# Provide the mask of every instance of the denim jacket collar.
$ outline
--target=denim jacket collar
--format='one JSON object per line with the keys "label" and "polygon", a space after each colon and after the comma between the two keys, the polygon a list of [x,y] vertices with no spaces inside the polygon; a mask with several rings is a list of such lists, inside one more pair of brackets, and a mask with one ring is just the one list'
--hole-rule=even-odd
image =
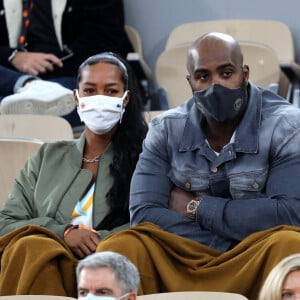
{"label": "denim jacket collar", "polygon": [[[255,153],[258,151],[258,141],[259,139],[258,134],[261,121],[262,99],[261,93],[256,86],[249,82],[250,88],[250,97],[246,111],[241,121],[236,130],[234,148],[236,152]],[[197,108],[192,97],[185,105],[190,106],[190,110],[188,114],[185,126],[179,147],[179,151],[187,151],[197,149],[202,149],[204,152],[206,147],[205,138],[206,140],[205,134],[200,124],[204,121],[202,115]],[[195,136],[195,132],[199,132],[199,134]]]}

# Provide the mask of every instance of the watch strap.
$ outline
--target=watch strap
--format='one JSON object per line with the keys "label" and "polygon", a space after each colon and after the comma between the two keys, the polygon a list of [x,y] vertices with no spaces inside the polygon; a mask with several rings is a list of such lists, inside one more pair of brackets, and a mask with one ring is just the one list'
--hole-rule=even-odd
{"label": "watch strap", "polygon": [[16,55],[19,51],[18,49],[15,49],[10,55],[8,58],[8,62],[10,62],[11,63],[15,57]]}

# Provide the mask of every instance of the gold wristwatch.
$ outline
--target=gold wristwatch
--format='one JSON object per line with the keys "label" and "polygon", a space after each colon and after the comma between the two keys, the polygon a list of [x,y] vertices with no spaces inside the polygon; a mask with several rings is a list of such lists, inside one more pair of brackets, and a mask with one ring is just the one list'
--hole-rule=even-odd
{"label": "gold wristwatch", "polygon": [[190,218],[194,220],[196,219],[196,215],[197,209],[201,201],[201,197],[196,197],[196,198],[191,200],[187,203],[186,210],[187,214]]}

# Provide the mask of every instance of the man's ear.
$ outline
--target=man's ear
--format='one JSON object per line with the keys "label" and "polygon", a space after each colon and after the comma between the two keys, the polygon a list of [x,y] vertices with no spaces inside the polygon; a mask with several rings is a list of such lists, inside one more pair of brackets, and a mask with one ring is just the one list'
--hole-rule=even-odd
{"label": "man's ear", "polygon": [[190,75],[186,75],[186,78],[189,83],[190,83]]}
{"label": "man's ear", "polygon": [[186,78],[189,84],[192,89],[193,90],[191,82],[191,76],[190,75],[186,75]]}
{"label": "man's ear", "polygon": [[131,292],[128,296],[128,298],[126,299],[131,300],[136,300],[137,298],[137,294],[135,292]]}
{"label": "man's ear", "polygon": [[245,82],[246,87],[248,84],[250,72],[249,66],[245,64],[242,69],[243,69],[243,74]]}

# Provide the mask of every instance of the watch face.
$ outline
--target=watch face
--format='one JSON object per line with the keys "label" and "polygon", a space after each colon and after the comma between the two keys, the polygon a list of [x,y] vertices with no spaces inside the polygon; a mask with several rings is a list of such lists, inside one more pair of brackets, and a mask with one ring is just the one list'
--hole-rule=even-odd
{"label": "watch face", "polygon": [[187,211],[188,213],[192,212],[196,212],[195,211],[197,208],[198,204],[196,200],[191,200],[187,205]]}

